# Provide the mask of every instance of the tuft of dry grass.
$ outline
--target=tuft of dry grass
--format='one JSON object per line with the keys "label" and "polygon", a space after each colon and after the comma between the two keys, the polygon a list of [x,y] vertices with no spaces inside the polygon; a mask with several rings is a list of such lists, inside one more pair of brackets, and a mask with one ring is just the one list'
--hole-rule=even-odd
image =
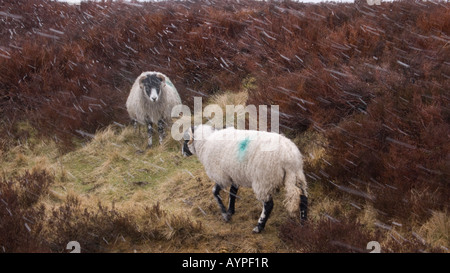
{"label": "tuft of dry grass", "polygon": [[430,219],[421,226],[419,232],[429,245],[430,244],[432,247],[440,249],[448,253],[450,248],[450,218],[447,211],[434,211]]}
{"label": "tuft of dry grass", "polygon": [[224,112],[225,114],[226,106],[229,105],[241,105],[245,106],[247,104],[248,96],[248,92],[246,91],[241,91],[243,92],[234,93],[230,92],[226,92],[218,94],[217,93],[212,96],[208,99],[208,104],[215,104],[219,106]]}
{"label": "tuft of dry grass", "polygon": [[242,91],[237,93],[227,92],[222,93],[218,94],[217,93],[209,98],[208,103],[205,107],[213,105],[217,106],[221,111],[222,116],[218,113],[214,114],[220,116],[213,116],[211,120],[206,120],[214,124],[221,123],[224,128],[230,126],[237,128],[239,120],[244,120],[248,128],[249,119],[246,115],[246,108],[248,97],[248,91]]}

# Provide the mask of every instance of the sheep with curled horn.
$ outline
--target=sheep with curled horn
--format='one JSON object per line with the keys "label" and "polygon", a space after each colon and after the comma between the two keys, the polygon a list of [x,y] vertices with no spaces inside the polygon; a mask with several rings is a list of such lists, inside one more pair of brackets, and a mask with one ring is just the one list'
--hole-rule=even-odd
{"label": "sheep with curled horn", "polygon": [[[186,157],[195,154],[204,166],[207,175],[216,184],[213,188],[213,194],[220,208],[224,220],[229,221],[235,212],[235,198],[240,186],[252,188],[258,200],[263,202],[263,210],[256,226],[252,231],[259,234],[264,228],[273,208],[272,194],[279,188],[284,185],[286,193],[284,205],[292,216],[299,210],[302,223],[307,219],[307,203],[308,197],[307,184],[303,170],[303,162],[301,153],[292,141],[279,134],[268,132],[245,130],[238,130],[231,127],[226,129],[217,130],[207,124],[191,128],[185,133],[182,148],[182,152]],[[219,195],[220,191],[225,188],[230,188],[228,209],[226,209]]]}
{"label": "sheep with curled horn", "polygon": [[174,106],[181,104],[181,99],[174,85],[167,76],[159,72],[149,71],[140,74],[135,81],[132,87],[126,103],[126,107],[129,115],[135,127],[139,123],[147,126],[148,138],[148,147],[152,147],[153,124],[157,123],[160,144],[162,142],[165,136],[165,128],[171,123],[171,111]]}

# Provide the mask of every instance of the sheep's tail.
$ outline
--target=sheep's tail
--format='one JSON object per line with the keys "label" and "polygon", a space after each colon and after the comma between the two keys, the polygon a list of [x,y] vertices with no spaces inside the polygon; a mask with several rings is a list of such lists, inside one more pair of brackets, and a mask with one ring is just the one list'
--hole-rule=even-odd
{"label": "sheep's tail", "polygon": [[307,184],[305,176],[302,169],[296,172],[286,170],[285,181],[285,186],[286,194],[284,203],[287,210],[291,215],[293,215],[300,210],[300,218],[302,222],[306,221],[307,215],[308,197],[307,188]]}

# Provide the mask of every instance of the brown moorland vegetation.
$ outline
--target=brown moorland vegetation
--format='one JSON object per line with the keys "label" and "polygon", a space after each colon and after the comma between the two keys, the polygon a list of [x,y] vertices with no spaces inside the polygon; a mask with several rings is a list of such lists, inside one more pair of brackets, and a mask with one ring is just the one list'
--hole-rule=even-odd
{"label": "brown moorland vegetation", "polygon": [[[390,230],[397,225],[408,236],[396,237],[385,247],[394,251],[418,251],[425,248],[422,238],[417,239],[415,228],[441,219],[448,224],[450,152],[450,111],[449,107],[450,65],[450,6],[447,2],[395,1],[379,5],[322,3],[318,5],[269,1],[172,1],[156,3],[86,2],[76,5],[44,0],[5,0],[0,3],[0,156],[18,143],[25,143],[32,138],[29,131],[20,129],[20,122],[29,122],[39,137],[55,139],[62,153],[73,149],[78,138],[92,134],[112,123],[127,124],[128,120],[124,106],[132,82],[142,70],[158,70],[170,76],[186,105],[192,106],[194,96],[209,97],[224,91],[241,92],[243,83],[251,81],[253,86],[248,89],[248,103],[258,105],[279,105],[281,130],[289,136],[311,136],[311,141],[297,141],[303,152],[312,144],[324,149],[324,155],[306,163],[306,174],[312,188],[312,203],[331,198],[359,210],[368,206],[378,217],[374,229]],[[364,249],[364,245],[355,246],[375,233],[362,229],[358,214],[338,212],[334,215],[322,214],[339,222],[322,219],[304,229],[295,222],[288,221],[280,230],[280,237],[299,251],[335,251]],[[10,247],[7,251],[62,251],[48,242],[44,243],[27,229],[27,219],[44,217],[44,208],[34,205],[33,196],[23,195],[20,187],[35,186],[20,181],[34,180],[44,191],[50,178],[47,174],[29,173],[2,180],[2,200],[21,211],[25,218],[8,218],[13,210],[4,210],[4,202],[0,204],[0,216],[12,220],[1,224],[0,229],[24,235],[20,240],[1,243]],[[70,213],[87,221],[104,223],[105,216],[131,233],[135,232],[133,219],[100,205],[97,212],[82,211],[74,200],[54,213],[56,223],[63,225],[65,215]],[[353,229],[358,235],[356,239],[342,242],[326,237],[329,232],[341,234]],[[448,251],[448,226],[444,225],[447,245],[441,245],[440,251]],[[20,184],[19,189],[9,186],[12,180]],[[110,225],[98,233],[112,233]],[[303,232],[312,236],[294,236]],[[202,230],[193,224],[191,230]],[[399,247],[401,241],[408,246]]]}

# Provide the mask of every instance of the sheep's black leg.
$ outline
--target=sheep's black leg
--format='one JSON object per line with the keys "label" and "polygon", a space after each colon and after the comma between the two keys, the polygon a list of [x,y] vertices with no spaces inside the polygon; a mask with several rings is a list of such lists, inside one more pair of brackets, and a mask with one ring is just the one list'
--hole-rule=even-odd
{"label": "sheep's black leg", "polygon": [[307,212],[308,200],[307,196],[303,195],[301,195],[300,198],[300,216],[301,224],[303,224],[307,219]]}
{"label": "sheep's black leg", "polygon": [[164,120],[159,120],[158,123],[158,129],[159,139],[159,143],[161,144],[165,136],[165,132],[166,122],[165,124]]}
{"label": "sheep's black leg", "polygon": [[273,202],[272,197],[269,201],[265,202],[264,203],[263,210],[259,219],[257,225],[253,230],[254,233],[260,233],[264,228],[268,219],[273,208]]}
{"label": "sheep's black leg", "polygon": [[231,219],[231,214],[232,216],[235,212],[235,202],[238,190],[238,187],[233,185],[232,185],[230,189],[229,202],[227,214],[228,214]]}
{"label": "sheep's black leg", "polygon": [[217,184],[216,183],[213,189],[213,193],[214,197],[216,200],[221,210],[222,215],[225,221],[227,221],[229,220],[227,214],[226,209],[219,194],[221,189],[221,187]]}
{"label": "sheep's black leg", "polygon": [[147,121],[147,126],[148,140],[148,144],[147,146],[148,148],[152,147],[152,143],[153,127],[153,123],[149,121],[148,123]]}

